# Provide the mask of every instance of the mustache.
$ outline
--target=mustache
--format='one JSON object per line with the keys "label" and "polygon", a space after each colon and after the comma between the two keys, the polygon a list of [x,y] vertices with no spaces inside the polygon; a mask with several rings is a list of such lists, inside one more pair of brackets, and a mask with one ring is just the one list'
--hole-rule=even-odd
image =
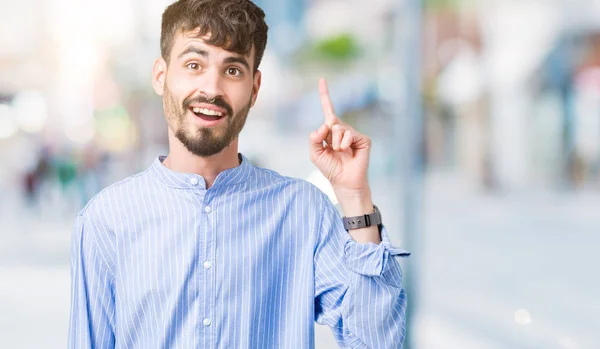
{"label": "mustache", "polygon": [[191,104],[198,103],[203,103],[210,104],[215,106],[220,107],[226,110],[228,115],[231,116],[233,113],[232,107],[221,97],[219,96],[209,100],[209,99],[203,96],[199,96],[195,97],[189,97],[184,100],[183,103],[184,110],[189,109]]}

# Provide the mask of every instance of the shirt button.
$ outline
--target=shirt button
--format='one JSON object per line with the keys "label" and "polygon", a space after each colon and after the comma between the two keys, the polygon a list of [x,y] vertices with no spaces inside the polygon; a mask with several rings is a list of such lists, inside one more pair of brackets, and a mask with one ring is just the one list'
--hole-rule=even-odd
{"label": "shirt button", "polygon": [[205,208],[205,212],[208,214],[209,214],[213,211],[212,210],[210,206],[206,206]]}
{"label": "shirt button", "polygon": [[211,324],[211,323],[210,319],[206,318],[203,320],[203,324],[206,326],[210,326]]}
{"label": "shirt button", "polygon": [[209,261],[205,261],[203,265],[205,269],[210,269],[212,267],[212,263]]}
{"label": "shirt button", "polygon": [[195,186],[198,185],[199,181],[197,178],[191,178],[190,181],[191,184]]}

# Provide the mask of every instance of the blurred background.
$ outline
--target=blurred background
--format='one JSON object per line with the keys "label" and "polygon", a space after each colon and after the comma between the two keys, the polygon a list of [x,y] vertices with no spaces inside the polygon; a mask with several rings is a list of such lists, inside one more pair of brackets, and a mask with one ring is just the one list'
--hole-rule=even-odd
{"label": "blurred background", "polygon": [[[414,254],[402,263],[410,305],[407,348],[600,348],[600,283],[596,269],[600,262],[600,105],[600,0],[256,0],[266,13],[271,35],[262,65],[263,86],[240,139],[240,150],[257,164],[290,176],[308,179],[330,192],[308,158],[308,134],[323,121],[316,85],[319,77],[327,77],[338,116],[373,138],[370,178],[374,196],[394,242]],[[151,87],[151,67],[159,52],[160,18],[169,0],[109,0],[90,2],[70,0],[0,1],[0,336],[3,348],[66,348],[69,307],[69,243],[76,212],[96,193],[109,184],[148,167],[157,154],[167,154],[167,137],[161,101]],[[328,329],[318,325],[315,342],[320,349],[337,347]]]}

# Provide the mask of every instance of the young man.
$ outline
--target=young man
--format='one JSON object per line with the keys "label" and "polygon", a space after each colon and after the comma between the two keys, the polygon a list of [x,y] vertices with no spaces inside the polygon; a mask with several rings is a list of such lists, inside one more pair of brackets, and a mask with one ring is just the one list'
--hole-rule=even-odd
{"label": "young man", "polygon": [[268,39],[263,11],[248,0],[181,0],[167,7],[162,18],[161,55],[153,67],[153,87],[162,96],[169,137],[169,155],[158,157],[148,169],[104,189],[79,213],[72,243],[72,301],[69,340],[69,348],[314,348],[314,321],[330,326],[341,348],[401,348],[404,339],[406,298],[401,282],[401,269],[394,257],[409,254],[391,246],[372,201],[367,176],[371,141],[335,116],[324,80],[319,82],[325,123],[310,135],[310,159],[331,182],[346,217],[343,221],[328,198],[311,184],[253,166],[238,150],[238,137],[261,86],[259,66]]}

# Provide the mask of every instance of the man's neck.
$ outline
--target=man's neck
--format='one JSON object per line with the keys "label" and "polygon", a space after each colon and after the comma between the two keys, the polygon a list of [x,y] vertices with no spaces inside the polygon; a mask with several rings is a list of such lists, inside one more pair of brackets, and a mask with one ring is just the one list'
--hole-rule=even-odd
{"label": "man's neck", "polygon": [[220,152],[209,157],[201,157],[193,154],[175,137],[169,134],[169,154],[162,164],[173,171],[187,173],[194,173],[203,177],[206,183],[206,189],[210,188],[213,184],[218,174],[228,169],[236,167],[240,165],[238,154],[238,138],[234,139],[229,146],[225,148]]}

